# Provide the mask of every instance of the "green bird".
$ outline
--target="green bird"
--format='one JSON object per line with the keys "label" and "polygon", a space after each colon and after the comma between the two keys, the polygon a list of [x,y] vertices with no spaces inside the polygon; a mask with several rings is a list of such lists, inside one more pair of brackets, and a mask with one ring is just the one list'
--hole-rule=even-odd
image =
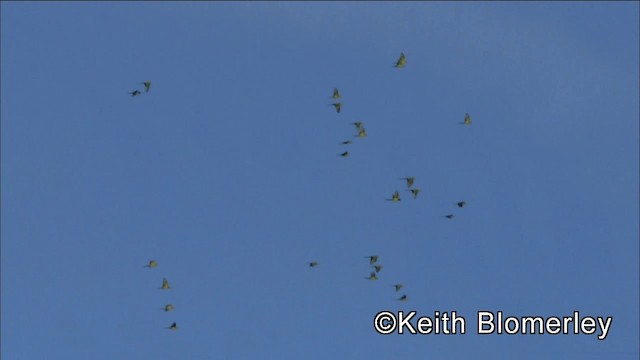
{"label": "green bird", "polygon": [[396,284],[394,285],[393,285],[395,289],[396,293],[397,292],[405,285],[401,284]]}
{"label": "green bird", "polygon": [[460,124],[466,125],[470,125],[471,123],[471,118],[469,114],[467,112],[465,115],[464,121]]}
{"label": "green bird", "polygon": [[350,155],[348,151],[346,151],[340,154],[337,155],[344,157],[348,157]]}
{"label": "green bird", "polygon": [[334,106],[337,113],[340,113],[341,109],[341,107],[342,103],[340,102],[335,102],[337,103],[329,104],[333,106]]}
{"label": "green bird", "polygon": [[402,301],[407,301],[408,299],[407,295],[406,294],[404,295],[397,299],[397,300]]}
{"label": "green bird", "polygon": [[407,63],[406,58],[403,52],[402,51],[399,58],[397,61],[394,66],[397,68],[403,68],[406,64]]}
{"label": "green bird", "polygon": [[378,280],[378,278],[375,272],[371,272],[369,277],[364,279],[373,280]]}
{"label": "green bird", "polygon": [[392,194],[392,198],[390,199],[386,199],[386,200],[394,202],[399,202],[400,200],[400,196],[398,191],[397,190]]}
{"label": "green bird", "polygon": [[359,130],[358,135],[356,135],[360,138],[363,138],[367,136],[366,131],[364,127],[361,127]]}
{"label": "green bird", "polygon": [[409,177],[405,178],[401,178],[401,179],[406,180],[407,187],[410,188],[411,188],[414,183],[415,179],[415,177]]}
{"label": "green bird", "polygon": [[166,328],[172,330],[176,330],[178,329],[177,324],[176,322],[173,322],[171,326],[170,326]]}
{"label": "green bird", "polygon": [[334,88],[332,97],[333,99],[337,99],[341,98],[341,96],[337,88]]}
{"label": "green bird", "polygon": [[376,265],[372,266],[374,267],[376,273],[379,273],[383,267],[382,265]]}
{"label": "green bird", "polygon": [[418,194],[421,190],[417,188],[413,189],[408,190],[413,194],[413,198],[416,199],[418,195]]}
{"label": "green bird", "polygon": [[318,262],[313,261],[309,263],[310,268],[311,267],[315,267],[319,265]]}
{"label": "green bird", "polygon": [[466,202],[465,201],[461,201],[457,203],[457,206],[461,208],[465,206],[466,204]]}
{"label": "green bird", "polygon": [[362,127],[363,126],[363,122],[353,122],[355,123],[350,123],[350,125],[355,125],[356,129],[357,130],[359,131]]}
{"label": "green bird", "polygon": [[151,83],[150,81],[148,81],[140,83],[143,84],[145,88],[145,92],[149,93],[148,92],[150,91]]}
{"label": "green bird", "polygon": [[370,264],[372,265],[378,261],[379,256],[375,255],[371,255],[373,256],[365,256],[365,258],[369,258]]}
{"label": "green bird", "polygon": [[174,305],[170,304],[166,304],[168,305],[165,305],[163,309],[164,309],[165,312],[168,312],[173,310],[174,309]]}
{"label": "green bird", "polygon": [[165,278],[163,278],[163,280],[161,288],[158,288],[163,290],[170,289],[170,287],[167,279]]}
{"label": "green bird", "polygon": [[135,91],[128,93],[132,95],[132,97],[134,97],[141,94],[142,93],[138,90],[133,90]]}
{"label": "green bird", "polygon": [[153,268],[157,267],[157,263],[156,260],[150,260],[148,264],[144,266],[146,267]]}

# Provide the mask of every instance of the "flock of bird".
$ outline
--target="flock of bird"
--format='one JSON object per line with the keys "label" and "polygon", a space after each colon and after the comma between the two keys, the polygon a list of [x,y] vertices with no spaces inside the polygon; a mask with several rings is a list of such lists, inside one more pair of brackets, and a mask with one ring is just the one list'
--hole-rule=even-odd
{"label": "flock of bird", "polygon": [[[162,290],[167,290],[171,289],[168,280],[165,278],[163,278],[161,287],[157,289]],[[165,305],[162,309],[166,312],[168,312],[174,310],[174,305],[170,303]],[[156,268],[158,265],[156,260],[150,260],[148,264],[144,267],[151,268]],[[176,330],[178,329],[177,324],[175,321],[166,329],[172,330]]]}
{"label": "flock of bird", "polygon": [[[374,271],[371,271],[369,276],[364,278],[368,280],[379,280],[378,276],[383,266],[378,263],[379,257],[377,254],[364,257],[369,259],[369,265],[373,267]],[[417,199],[420,189],[413,187],[415,181],[415,177],[399,178],[406,181],[407,191],[411,193],[414,200]],[[339,90],[335,87],[331,98],[336,101],[330,105],[334,107],[337,113],[340,113],[343,103],[339,100],[341,97]],[[364,138],[367,134],[362,121],[358,121],[349,124],[355,126],[358,133],[355,137]],[[393,66],[400,69],[405,67],[407,63],[405,54],[402,52]],[[398,189],[392,193],[391,198],[385,200],[393,202],[400,202],[401,198]],[[471,116],[466,112],[464,119],[460,124],[465,125],[471,125]],[[393,284],[396,293],[398,292],[405,286],[401,283]],[[396,299],[400,301],[408,301],[408,294],[404,294],[400,297]],[[317,261],[310,261],[309,267],[314,268],[320,265]],[[466,205],[466,201],[460,201],[456,203],[458,208],[462,208]],[[350,154],[349,151],[345,151],[337,155],[347,158]],[[454,219],[454,214],[450,213],[442,216],[448,219]],[[342,141],[343,145],[353,144],[351,140]]]}
{"label": "flock of bird", "polygon": [[[369,265],[374,268],[366,279],[371,281],[379,279],[378,275],[384,266],[378,263],[379,255],[364,256],[369,260]],[[412,194],[413,199],[416,200],[421,189],[413,187],[416,178],[412,176],[410,177],[400,178],[400,180],[405,180],[408,192]],[[337,113],[340,113],[343,104],[341,100],[342,96],[337,88],[334,88],[331,98],[336,101],[329,105],[334,107]],[[353,137],[364,138],[368,135],[362,121],[357,121],[349,124],[354,126],[358,134]],[[400,69],[405,67],[407,63],[405,54],[401,52],[400,56],[393,66]],[[395,190],[387,201],[396,202],[401,202],[399,190]],[[163,277],[162,286],[158,289],[167,291],[170,287],[167,279]],[[459,124],[468,125],[472,124],[470,115],[466,112],[464,120]],[[151,87],[151,81],[140,82],[144,87],[145,94],[149,92]],[[145,267],[152,268],[157,267],[157,260],[150,260]],[[395,292],[398,292],[405,286],[401,283],[397,283],[393,285]],[[166,312],[173,311],[174,305],[170,304],[166,304],[163,309]],[[143,92],[137,89],[129,93],[133,97],[141,95]],[[408,295],[404,294],[395,300],[402,301],[408,301]],[[319,266],[318,261],[312,261],[307,264],[312,268]],[[173,322],[167,329],[174,330],[178,329],[177,323]],[[463,208],[466,204],[465,200],[455,203],[459,208]],[[337,155],[345,158],[350,155],[349,151],[345,151]],[[349,145],[353,143],[351,140],[346,140],[341,143],[343,145]],[[443,216],[448,219],[452,219],[455,215],[451,213]]]}

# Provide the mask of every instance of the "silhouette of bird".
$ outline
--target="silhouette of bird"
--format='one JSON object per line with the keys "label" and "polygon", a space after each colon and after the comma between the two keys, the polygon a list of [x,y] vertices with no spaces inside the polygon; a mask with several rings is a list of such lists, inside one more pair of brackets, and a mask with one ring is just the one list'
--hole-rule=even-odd
{"label": "silhouette of bird", "polygon": [[156,260],[150,260],[148,264],[144,266],[146,267],[153,268],[157,267],[157,263]]}
{"label": "silhouette of bird", "polygon": [[397,292],[405,285],[401,284],[396,284],[394,285],[393,285],[395,289],[396,293]]}
{"label": "silhouette of bird", "polygon": [[341,98],[341,96],[337,88],[334,88],[332,97],[333,99],[337,99]]}
{"label": "silhouette of bird", "polygon": [[167,279],[165,278],[163,278],[163,280],[161,288],[158,289],[164,289],[162,290],[169,289],[170,289],[170,287]]}
{"label": "silhouette of bird", "polygon": [[442,216],[448,219],[452,219],[454,216],[453,214],[449,214],[444,216]]}
{"label": "silhouette of bird", "polygon": [[312,261],[314,262],[310,262],[309,265],[311,267],[315,267],[319,265],[318,262]]}
{"label": "silhouette of bird", "polygon": [[374,267],[376,273],[379,273],[383,266],[381,265],[376,265],[372,266]]}
{"label": "silhouette of bird", "polygon": [[397,190],[392,194],[392,198],[390,199],[386,199],[386,200],[394,202],[399,202],[400,200],[400,196],[398,191]]}
{"label": "silhouette of bird", "polygon": [[375,272],[371,272],[369,277],[364,279],[371,280],[378,280],[378,278]]}
{"label": "silhouette of bird", "polygon": [[132,95],[132,97],[134,97],[141,94],[142,93],[138,90],[133,90],[135,91],[128,93]]}
{"label": "silhouette of bird", "polygon": [[332,104],[331,105],[335,107],[337,113],[340,113],[341,109],[342,102],[341,104],[341,102],[337,102]]}
{"label": "silhouette of bird", "polygon": [[417,188],[413,189],[408,190],[413,194],[413,198],[416,199],[418,195],[418,194],[421,190]]}
{"label": "silhouette of bird", "polygon": [[344,157],[348,157],[350,155],[348,151],[346,151],[338,155]]}
{"label": "silhouette of bird", "polygon": [[405,178],[401,178],[401,179],[406,180],[407,187],[410,188],[411,188],[414,183],[415,179],[415,177],[409,177]]}
{"label": "silhouette of bird", "polygon": [[345,145],[352,144],[352,141],[350,140],[345,140],[347,141],[343,141],[342,144]]}
{"label": "silhouette of bird", "polygon": [[149,93],[148,92],[150,91],[151,83],[150,81],[148,81],[140,83],[143,84],[145,88],[145,92]]}
{"label": "silhouette of bird", "polygon": [[166,312],[168,312],[174,309],[174,305],[170,304],[166,304],[168,305],[165,305],[164,310]]}
{"label": "silhouette of bird", "polygon": [[356,135],[360,138],[363,138],[367,136],[366,131],[364,127],[361,127],[359,130],[358,135]]}
{"label": "silhouette of bird", "polygon": [[360,130],[362,128],[363,124],[362,122],[353,122],[355,123],[350,123],[351,125],[355,125],[356,129],[356,130]]}
{"label": "silhouette of bird", "polygon": [[173,330],[177,330],[178,327],[177,326],[176,322],[173,322],[171,326],[167,327],[167,329]]}
{"label": "silhouette of bird", "polygon": [[372,265],[378,261],[379,256],[375,255],[371,255],[373,256],[365,256],[365,258],[369,258],[370,264],[371,265]]}
{"label": "silhouette of bird", "polygon": [[406,58],[403,52],[401,52],[400,56],[395,65],[393,65],[397,68],[403,68],[406,64],[407,63]]}
{"label": "silhouette of bird", "polygon": [[404,295],[397,299],[397,300],[402,301],[407,301],[408,299],[407,295],[406,294]]}
{"label": "silhouette of bird", "polygon": [[466,204],[466,202],[465,201],[461,201],[457,203],[457,206],[461,208],[465,206]]}

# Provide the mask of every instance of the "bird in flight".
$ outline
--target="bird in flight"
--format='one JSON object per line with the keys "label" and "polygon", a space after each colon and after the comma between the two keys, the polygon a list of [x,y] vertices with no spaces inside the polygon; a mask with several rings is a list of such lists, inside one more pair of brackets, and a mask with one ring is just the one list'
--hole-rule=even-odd
{"label": "bird in flight", "polygon": [[341,98],[341,96],[337,88],[334,88],[332,97],[333,99],[337,99]]}
{"label": "bird in flight", "polygon": [[344,157],[348,157],[350,155],[348,151],[346,151],[338,155]]}
{"label": "bird in flight", "polygon": [[402,301],[407,301],[408,299],[407,295],[406,294],[404,295],[397,299],[397,300]]}
{"label": "bird in flight", "polygon": [[451,219],[455,216],[452,214],[449,214],[447,215],[442,216],[448,219]]}
{"label": "bird in flight", "polygon": [[394,67],[399,68],[403,68],[406,64],[407,63],[406,58],[403,52],[401,52],[400,56],[395,65],[394,66]]}
{"label": "bird in flight", "polygon": [[161,288],[158,289],[164,289],[162,290],[169,289],[170,289],[170,287],[167,279],[165,278],[163,278],[163,280]]}
{"label": "bird in flight", "polygon": [[356,129],[356,130],[360,130],[362,128],[363,124],[362,122],[353,122],[355,123],[350,123],[351,125],[355,125]]}
{"label": "bird in flight", "polygon": [[343,141],[342,144],[345,145],[352,144],[352,141],[350,140],[345,140],[347,141]]}
{"label": "bird in flight", "polygon": [[132,95],[132,97],[134,97],[141,94],[142,93],[138,90],[133,90],[135,91],[128,93]]}
{"label": "bird in flight", "polygon": [[177,330],[178,327],[177,326],[176,322],[173,322],[171,326],[167,327],[167,329],[173,330]]}
{"label": "bird in flight", "polygon": [[401,179],[406,180],[407,187],[410,188],[411,188],[414,183],[415,179],[415,177],[409,177],[405,178],[401,178]]}
{"label": "bird in flight", "polygon": [[471,118],[469,114],[467,112],[465,115],[464,121],[460,124],[466,125],[470,125],[471,123]]}
{"label": "bird in flight", "polygon": [[170,304],[166,304],[168,305],[165,305],[164,310],[166,312],[168,312],[174,309],[174,305]]}
{"label": "bird in flight", "polygon": [[375,272],[371,272],[369,277],[364,279],[371,280],[378,280],[377,276]]}
{"label": "bird in flight", "polygon": [[461,201],[457,203],[457,206],[461,208],[465,206],[466,204],[466,202],[465,201]]}
{"label": "bird in flight", "polygon": [[413,194],[413,198],[416,199],[418,195],[418,194],[420,191],[420,189],[416,188],[414,189],[410,189],[409,191]]}
{"label": "bird in flight", "polygon": [[331,105],[335,107],[337,113],[340,113],[341,109],[342,102],[341,104],[341,102],[337,102],[332,104]]}
{"label": "bird in flight", "polygon": [[312,261],[314,262],[310,262],[309,265],[311,267],[315,267],[319,265],[318,262]]}
{"label": "bird in flight", "polygon": [[150,260],[148,264],[144,266],[146,267],[153,268],[157,267],[157,263],[156,260]]}
{"label": "bird in flight", "polygon": [[396,284],[394,285],[393,285],[395,289],[396,293],[397,292],[405,285],[401,284]]}
{"label": "bird in flight", "polygon": [[376,273],[379,273],[381,270],[383,266],[381,265],[375,265],[373,266],[374,268]]}
{"label": "bird in flight", "polygon": [[358,135],[356,135],[360,138],[363,138],[367,136],[366,131],[364,127],[360,127],[359,130]]}
{"label": "bird in flight", "polygon": [[151,83],[150,81],[147,81],[140,83],[143,84],[145,88],[145,92],[149,93],[148,92],[150,91]]}
{"label": "bird in flight", "polygon": [[379,257],[380,256],[374,255],[370,256],[365,256],[365,258],[369,258],[370,264],[372,265],[377,262],[377,261]]}
{"label": "bird in flight", "polygon": [[386,199],[386,200],[394,202],[399,202],[400,200],[400,196],[398,191],[397,190],[392,194],[392,198],[390,199]]}

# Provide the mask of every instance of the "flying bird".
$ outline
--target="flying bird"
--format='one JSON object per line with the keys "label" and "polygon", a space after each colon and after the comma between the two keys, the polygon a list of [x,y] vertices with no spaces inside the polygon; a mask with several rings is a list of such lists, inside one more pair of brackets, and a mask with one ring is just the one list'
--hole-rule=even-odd
{"label": "flying bird", "polygon": [[400,196],[398,191],[397,190],[392,194],[392,198],[390,199],[386,199],[386,200],[394,202],[399,202],[400,200]]}
{"label": "flying bird", "polygon": [[406,64],[407,63],[406,58],[403,52],[401,52],[400,56],[395,65],[393,65],[397,68],[403,68]]}
{"label": "flying bird", "polygon": [[466,202],[465,201],[461,201],[457,203],[457,206],[461,208],[465,206],[466,204]]}
{"label": "flying bird", "polygon": [[360,138],[363,138],[367,136],[366,131],[364,127],[361,127],[359,130],[358,135],[356,135]]}
{"label": "flying bird", "polygon": [[418,195],[418,194],[421,190],[417,188],[413,189],[408,190],[413,194],[413,198],[416,199]]}
{"label": "flying bird", "polygon": [[454,216],[453,214],[449,214],[444,216],[442,216],[448,219],[452,219]]}
{"label": "flying bird", "polygon": [[395,289],[396,293],[397,292],[405,285],[401,284],[396,284],[394,285],[393,285]]}
{"label": "flying bird", "polygon": [[156,260],[150,260],[148,264],[144,266],[146,267],[153,268],[157,267],[157,263]]}
{"label": "flying bird", "polygon": [[134,97],[141,94],[142,93],[138,90],[133,90],[135,91],[128,93],[132,95],[132,97]]}
{"label": "flying bird", "polygon": [[332,97],[333,99],[337,99],[341,98],[341,96],[337,88],[334,88]]}
{"label": "flying bird", "polygon": [[168,305],[165,305],[164,310],[166,312],[168,312],[174,309],[174,305],[170,304],[166,304]]}
{"label": "flying bird", "polygon": [[337,155],[344,157],[348,157],[350,155],[348,151],[346,151],[340,154]]}
{"label": "flying bird", "polygon": [[151,83],[150,81],[148,81],[140,83],[143,84],[145,88],[145,92],[149,93],[148,92],[150,91]]}
{"label": "flying bird", "polygon": [[373,266],[374,268],[376,273],[379,273],[381,270],[383,266],[381,265],[375,265]]}
{"label": "flying bird", "polygon": [[464,121],[460,124],[466,125],[470,125],[471,123],[471,119],[469,114],[467,112],[465,115]]}
{"label": "flying bird", "polygon": [[402,301],[407,301],[408,299],[407,295],[406,294],[404,295],[397,299],[397,300]]}
{"label": "flying bird", "polygon": [[355,125],[356,129],[356,130],[360,130],[362,128],[363,124],[362,122],[353,122],[355,123],[350,123],[351,125]]}
{"label": "flying bird", "polygon": [[167,327],[167,329],[173,330],[177,330],[178,327],[177,326],[176,322],[173,322],[171,326]]}
{"label": "flying bird", "polygon": [[312,261],[314,262],[310,262],[309,265],[311,267],[315,267],[319,265],[318,262]]}
{"label": "flying bird", "polygon": [[415,179],[415,177],[409,177],[405,178],[401,178],[401,179],[406,180],[407,186],[409,188],[411,188],[414,183]]}
{"label": "flying bird", "polygon": [[337,103],[329,104],[335,107],[337,113],[340,113],[341,109],[341,107],[342,103],[340,102],[335,102]]}
{"label": "flying bird", "polygon": [[345,140],[347,141],[343,141],[342,144],[345,145],[352,144],[352,141],[350,140]]}
{"label": "flying bird", "polygon": [[163,278],[163,280],[161,288],[158,289],[170,289],[170,287],[167,279],[165,278]]}
{"label": "flying bird", "polygon": [[378,280],[377,276],[375,272],[371,272],[369,277],[364,279],[371,280]]}
{"label": "flying bird", "polygon": [[377,261],[379,257],[380,256],[374,255],[370,256],[365,256],[365,258],[369,258],[370,262],[371,266],[372,265],[377,262]]}

